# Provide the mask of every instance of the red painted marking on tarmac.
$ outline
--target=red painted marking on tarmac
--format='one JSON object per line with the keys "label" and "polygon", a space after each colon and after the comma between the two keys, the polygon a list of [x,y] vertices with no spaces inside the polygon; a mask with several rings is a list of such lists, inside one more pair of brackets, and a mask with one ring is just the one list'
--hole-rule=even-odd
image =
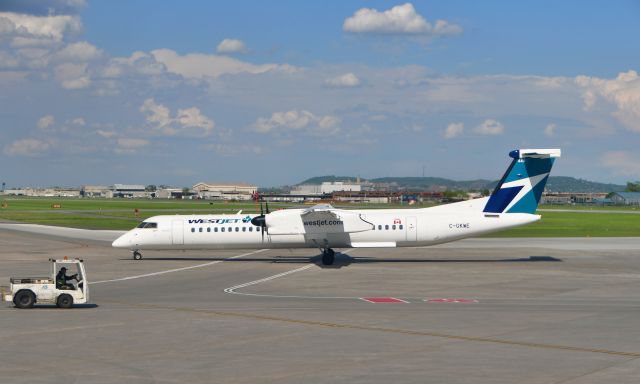
{"label": "red painted marking on tarmac", "polygon": [[427,299],[423,300],[429,303],[477,303],[480,301],[473,299],[453,299],[441,298],[439,299]]}
{"label": "red painted marking on tarmac", "polygon": [[359,299],[372,303],[408,303],[408,301],[407,301],[392,297],[363,297]]}

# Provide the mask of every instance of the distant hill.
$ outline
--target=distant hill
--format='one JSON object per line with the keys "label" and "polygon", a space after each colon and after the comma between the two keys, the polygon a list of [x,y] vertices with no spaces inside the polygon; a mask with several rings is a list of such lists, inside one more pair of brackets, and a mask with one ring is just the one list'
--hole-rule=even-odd
{"label": "distant hill", "polygon": [[[367,181],[375,183],[383,183],[388,184],[392,189],[427,190],[480,190],[487,189],[492,190],[499,181],[494,181],[482,179],[462,181],[457,181],[444,178],[432,177],[380,177],[361,181]],[[578,192],[582,193],[597,192],[615,192],[624,191],[626,186],[622,185],[594,182],[586,180],[563,176],[552,176],[548,180],[546,190],[554,192]],[[329,175],[310,178],[298,184],[313,184],[318,185],[324,182],[355,182],[358,178],[350,176],[339,176]]]}
{"label": "distant hill", "polygon": [[626,186],[622,185],[604,183],[594,182],[582,179],[578,179],[571,177],[561,176],[549,177],[549,179],[546,186],[547,190],[557,192],[620,192],[625,190]]}
{"label": "distant hill", "polygon": [[481,179],[464,181],[457,181],[444,178],[432,177],[383,177],[370,180],[375,183],[384,183],[396,185],[401,189],[442,189],[443,187],[449,190],[481,190],[487,188],[489,184],[496,183],[489,180],[485,180]]}
{"label": "distant hill", "polygon": [[314,177],[307,179],[302,182],[298,183],[298,185],[319,185],[325,182],[354,182],[358,179],[356,177],[346,176],[342,176],[329,175],[325,176],[320,176]]}

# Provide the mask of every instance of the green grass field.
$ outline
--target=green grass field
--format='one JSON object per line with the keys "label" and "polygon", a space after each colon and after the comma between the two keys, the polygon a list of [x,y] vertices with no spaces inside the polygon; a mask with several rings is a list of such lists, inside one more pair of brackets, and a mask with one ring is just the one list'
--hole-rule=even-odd
{"label": "green grass field", "polygon": [[[5,203],[7,208],[0,208],[0,220],[89,229],[113,229],[124,230],[132,228],[140,221],[151,216],[167,214],[212,214],[235,213],[241,210],[247,213],[255,213],[257,208],[254,202],[243,203],[178,200],[106,199],[84,199],[18,198],[0,198],[0,202]],[[530,225],[492,234],[491,237],[640,237],[640,210],[632,208],[613,207],[541,206],[542,220]],[[408,208],[409,206],[382,204],[370,205],[348,204],[341,207],[350,208]],[[270,203],[268,207],[272,210],[302,205]],[[545,211],[548,209],[568,210],[567,212]],[[51,208],[57,204],[60,208]]]}

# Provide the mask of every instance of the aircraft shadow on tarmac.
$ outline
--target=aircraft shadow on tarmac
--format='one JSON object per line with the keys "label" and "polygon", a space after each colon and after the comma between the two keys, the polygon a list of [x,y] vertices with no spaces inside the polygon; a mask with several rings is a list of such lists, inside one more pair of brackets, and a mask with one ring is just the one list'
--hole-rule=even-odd
{"label": "aircraft shadow on tarmac", "polygon": [[280,256],[265,258],[248,258],[230,259],[222,257],[211,258],[199,257],[145,257],[142,261],[209,261],[246,262],[306,264],[312,263],[322,268],[333,269],[337,269],[354,264],[379,263],[488,263],[553,262],[562,262],[562,259],[555,258],[550,256],[532,256],[519,258],[501,259],[457,259],[453,258],[443,259],[417,259],[395,258],[353,257],[347,254],[336,252],[334,265],[326,265],[322,264],[322,256],[320,255],[310,257],[306,256]]}

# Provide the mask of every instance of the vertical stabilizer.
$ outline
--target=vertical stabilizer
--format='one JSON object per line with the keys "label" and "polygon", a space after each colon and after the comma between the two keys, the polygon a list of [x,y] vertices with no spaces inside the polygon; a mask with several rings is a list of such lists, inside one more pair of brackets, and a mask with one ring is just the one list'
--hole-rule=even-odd
{"label": "vertical stabilizer", "polygon": [[490,197],[483,212],[494,213],[535,213],[551,169],[556,158],[560,157],[561,153],[560,149],[520,149],[509,152],[509,156],[513,158],[512,162]]}

